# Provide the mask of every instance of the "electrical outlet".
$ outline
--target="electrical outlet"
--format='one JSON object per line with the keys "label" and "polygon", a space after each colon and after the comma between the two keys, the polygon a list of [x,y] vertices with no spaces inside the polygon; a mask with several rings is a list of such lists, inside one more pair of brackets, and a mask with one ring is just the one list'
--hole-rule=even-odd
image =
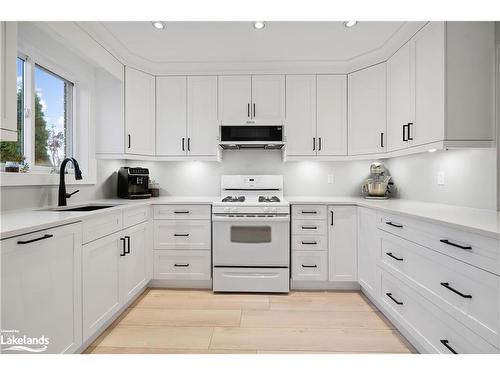
{"label": "electrical outlet", "polygon": [[334,180],[333,178],[333,174],[328,174],[327,176],[327,180],[328,184],[333,184]]}
{"label": "electrical outlet", "polygon": [[440,185],[445,185],[445,173],[443,171],[439,171],[437,174],[437,184]]}

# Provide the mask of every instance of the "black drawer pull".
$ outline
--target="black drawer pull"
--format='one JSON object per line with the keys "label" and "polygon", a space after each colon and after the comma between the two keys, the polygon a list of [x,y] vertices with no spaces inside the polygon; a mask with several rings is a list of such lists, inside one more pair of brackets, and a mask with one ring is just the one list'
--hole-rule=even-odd
{"label": "black drawer pull", "polygon": [[306,265],[302,264],[302,267],[305,268],[317,268],[317,265]]}
{"label": "black drawer pull", "polygon": [[388,252],[385,254],[392,258],[398,261],[402,261],[405,259],[403,258],[399,258],[395,256],[394,256],[392,252]]}
{"label": "black drawer pull", "polygon": [[317,211],[313,210],[308,210],[310,211],[306,210],[305,210],[300,211],[304,214],[317,214]]}
{"label": "black drawer pull", "polygon": [[183,234],[175,233],[174,236],[179,237],[187,237],[190,235],[188,234]]}
{"label": "black drawer pull", "polygon": [[316,226],[302,226],[302,229],[309,230],[315,230],[319,228]]}
{"label": "black drawer pull", "polygon": [[464,246],[448,241],[450,240],[444,239],[442,239],[439,241],[445,244],[459,248],[465,250],[472,250],[472,247],[470,246]]}
{"label": "black drawer pull", "polygon": [[447,340],[440,340],[441,343],[453,354],[459,354],[449,345],[449,341]]}
{"label": "black drawer pull", "polygon": [[447,282],[444,282],[440,283],[442,286],[455,293],[464,298],[471,299],[472,297],[472,295],[468,295],[464,294],[453,288]]}
{"label": "black drawer pull", "polygon": [[386,222],[386,224],[391,226],[399,228],[403,228],[403,225],[399,224],[395,224],[395,223],[388,221],[390,222]]}
{"label": "black drawer pull", "polygon": [[175,262],[174,267],[189,267],[189,263],[176,263]]}
{"label": "black drawer pull", "polygon": [[174,214],[188,214],[191,212],[189,211],[174,211]]}
{"label": "black drawer pull", "polygon": [[302,241],[300,242],[304,245],[317,245],[317,241]]}
{"label": "black drawer pull", "polygon": [[54,237],[52,236],[54,235],[46,234],[44,236],[37,238],[29,240],[23,241],[17,241],[17,244],[27,244],[35,242],[46,239]]}
{"label": "black drawer pull", "polygon": [[387,296],[394,302],[399,305],[403,305],[403,302],[397,301],[393,296],[392,298],[392,293],[386,293]]}

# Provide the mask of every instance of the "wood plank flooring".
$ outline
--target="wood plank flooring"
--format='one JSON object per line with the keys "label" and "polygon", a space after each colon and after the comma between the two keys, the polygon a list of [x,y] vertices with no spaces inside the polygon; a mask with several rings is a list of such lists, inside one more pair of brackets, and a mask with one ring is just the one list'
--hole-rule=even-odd
{"label": "wood plank flooring", "polygon": [[414,349],[368,300],[359,292],[292,292],[286,295],[244,294],[215,294],[211,291],[188,290],[147,289],[84,353],[127,354],[138,353],[193,354],[322,353],[415,353]]}

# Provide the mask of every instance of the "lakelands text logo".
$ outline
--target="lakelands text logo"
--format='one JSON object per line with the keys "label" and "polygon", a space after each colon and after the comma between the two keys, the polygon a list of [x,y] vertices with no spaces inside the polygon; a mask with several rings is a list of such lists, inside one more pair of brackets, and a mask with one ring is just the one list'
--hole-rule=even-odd
{"label": "lakelands text logo", "polygon": [[45,352],[47,350],[50,340],[43,335],[38,337],[32,337],[25,335],[21,335],[18,330],[0,330],[0,343],[2,352],[15,351],[37,353]]}

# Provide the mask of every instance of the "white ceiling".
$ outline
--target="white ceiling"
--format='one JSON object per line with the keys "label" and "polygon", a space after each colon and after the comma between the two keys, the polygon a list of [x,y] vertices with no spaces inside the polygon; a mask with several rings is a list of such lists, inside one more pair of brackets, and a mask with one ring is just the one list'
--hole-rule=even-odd
{"label": "white ceiling", "polygon": [[360,22],[353,28],[345,28],[342,22],[268,22],[263,30],[255,30],[252,22],[167,22],[164,30],[153,29],[151,22],[82,22],[78,24],[88,32],[102,45],[126,63],[156,70],[168,64],[233,63],[275,63],[320,62],[346,63],[377,52],[395,40],[401,39],[400,34],[405,34],[419,26],[417,22]]}

